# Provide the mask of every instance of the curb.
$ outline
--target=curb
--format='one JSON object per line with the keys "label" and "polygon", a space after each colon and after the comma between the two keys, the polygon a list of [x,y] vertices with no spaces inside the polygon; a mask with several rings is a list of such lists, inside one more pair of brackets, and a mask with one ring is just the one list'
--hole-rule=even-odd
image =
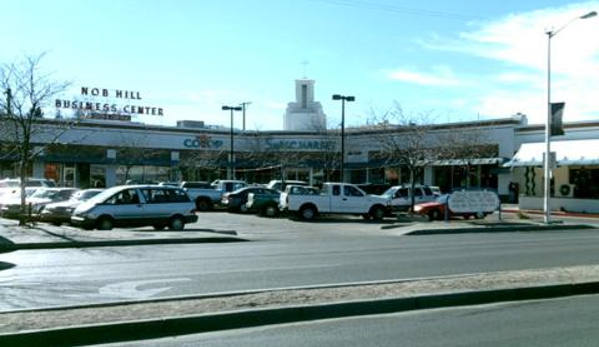
{"label": "curb", "polygon": [[225,330],[255,327],[267,325],[377,314],[384,314],[416,310],[486,304],[502,302],[545,299],[569,296],[595,294],[599,293],[599,282],[587,282],[585,283],[563,284],[470,292],[461,292],[429,295],[405,298],[342,302],[318,305],[300,306],[239,311],[183,317],[170,317],[159,319],[111,323],[15,333],[0,334],[0,342],[3,347],[18,346],[48,346],[65,347],[150,339]]}
{"label": "curb", "polygon": [[245,242],[250,240],[234,237],[211,237],[209,238],[196,238],[158,239],[136,240],[117,240],[93,241],[52,242],[5,244],[0,244],[0,253],[21,250],[52,249],[77,248],[108,247],[117,247],[128,246],[147,245],[172,244],[214,243],[237,242]]}
{"label": "curb", "polygon": [[463,228],[432,229],[420,229],[405,233],[404,235],[415,236],[431,235],[454,234],[477,233],[511,232],[521,232],[544,231],[567,230],[586,230],[597,229],[597,227],[586,225],[520,225],[514,226],[490,226],[488,227],[482,226]]}

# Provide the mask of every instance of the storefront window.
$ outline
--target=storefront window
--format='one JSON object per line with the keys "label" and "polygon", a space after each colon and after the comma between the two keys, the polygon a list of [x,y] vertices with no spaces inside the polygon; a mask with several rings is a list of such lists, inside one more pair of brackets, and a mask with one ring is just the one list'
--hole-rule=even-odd
{"label": "storefront window", "polygon": [[45,164],[44,177],[44,178],[49,179],[50,179],[56,182],[60,182],[61,180],[60,164],[56,164],[50,163],[49,164]]}
{"label": "storefront window", "polygon": [[574,185],[574,198],[591,199],[595,199],[599,198],[599,168],[570,168],[569,177],[569,183]]}
{"label": "storefront window", "polygon": [[96,165],[90,165],[90,181],[91,187],[96,188],[105,188],[106,186],[106,170],[104,166]]}
{"label": "storefront window", "polygon": [[117,168],[116,172],[117,184],[121,185],[131,183],[156,183],[164,181],[169,181],[170,175],[170,167],[156,166],[128,166],[122,165]]}

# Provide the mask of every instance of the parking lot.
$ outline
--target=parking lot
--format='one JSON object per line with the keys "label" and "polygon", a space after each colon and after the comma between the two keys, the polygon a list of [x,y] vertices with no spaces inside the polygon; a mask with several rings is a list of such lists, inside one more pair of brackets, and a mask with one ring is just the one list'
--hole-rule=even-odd
{"label": "parking lot", "polygon": [[290,219],[285,217],[271,218],[266,218],[253,214],[230,213],[223,211],[198,212],[199,219],[197,223],[187,225],[185,229],[211,229],[215,231],[224,230],[236,230],[240,236],[252,239],[273,239],[339,235],[352,236],[362,236],[372,234],[389,234],[387,230],[380,229],[384,226],[390,226],[397,222],[397,218],[387,218],[381,221],[366,220],[356,216],[339,216],[323,217],[311,222],[306,222],[295,219]]}

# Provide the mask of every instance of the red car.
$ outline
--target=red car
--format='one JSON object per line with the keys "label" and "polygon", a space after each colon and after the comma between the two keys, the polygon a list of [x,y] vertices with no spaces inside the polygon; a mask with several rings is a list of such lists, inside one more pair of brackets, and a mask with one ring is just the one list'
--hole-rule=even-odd
{"label": "red car", "polygon": [[[441,220],[445,219],[445,211],[447,207],[448,203],[449,194],[439,196],[436,200],[428,202],[415,205],[414,210],[417,214],[428,216],[429,220]],[[449,209],[449,218],[457,216],[461,216],[465,219],[469,219],[470,217],[474,217],[478,219],[482,219],[489,213],[483,212],[463,212],[457,213]]]}

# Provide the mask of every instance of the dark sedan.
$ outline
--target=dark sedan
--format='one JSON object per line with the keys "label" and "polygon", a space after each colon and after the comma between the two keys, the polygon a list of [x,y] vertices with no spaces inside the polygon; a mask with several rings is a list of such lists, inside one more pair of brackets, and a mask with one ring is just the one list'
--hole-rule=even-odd
{"label": "dark sedan", "polygon": [[70,200],[47,204],[40,214],[40,220],[59,226],[63,223],[69,223],[71,218],[72,213],[78,205],[103,191],[102,189],[88,189],[75,192]]}
{"label": "dark sedan", "polygon": [[229,193],[225,193],[222,197],[221,202],[222,206],[226,207],[228,211],[237,212],[248,212],[248,208],[246,204],[248,200],[248,193],[261,194],[275,194],[280,192],[276,190],[258,186],[251,186],[249,187],[244,187]]}

